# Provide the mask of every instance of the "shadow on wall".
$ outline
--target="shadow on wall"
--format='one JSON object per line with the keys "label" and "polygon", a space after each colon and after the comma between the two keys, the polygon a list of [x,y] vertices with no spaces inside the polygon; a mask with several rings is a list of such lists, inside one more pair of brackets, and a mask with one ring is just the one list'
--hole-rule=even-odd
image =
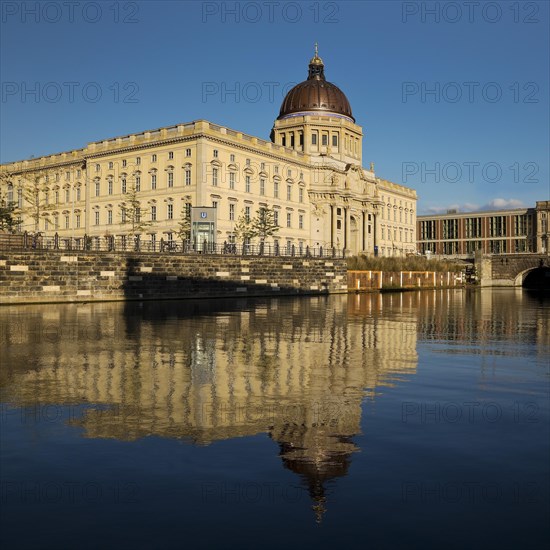
{"label": "shadow on wall", "polygon": [[143,268],[143,258],[128,257],[126,261],[126,276],[123,288],[125,298],[129,300],[155,300],[193,298],[225,297],[270,296],[308,294],[328,294],[328,285],[320,284],[317,290],[306,290],[302,284],[300,288],[291,284],[285,284],[279,280],[275,283],[269,273],[265,273],[265,279],[256,279],[247,275],[243,275],[241,280],[235,279],[235,275],[218,276],[214,268],[205,273],[197,271],[197,276],[176,275],[149,268]]}

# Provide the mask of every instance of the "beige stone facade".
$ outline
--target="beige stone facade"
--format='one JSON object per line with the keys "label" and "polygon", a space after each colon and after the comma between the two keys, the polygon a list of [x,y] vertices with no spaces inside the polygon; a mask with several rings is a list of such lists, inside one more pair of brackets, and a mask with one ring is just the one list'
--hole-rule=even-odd
{"label": "beige stone facade", "polygon": [[361,253],[387,255],[403,255],[416,249],[416,191],[375,176],[373,164],[369,169],[362,168],[362,128],[351,118],[334,112],[322,111],[296,113],[276,119],[270,142],[202,120],[90,143],[83,149],[2,165],[1,193],[17,204],[21,219],[20,230],[51,236],[57,233],[60,239],[81,239],[85,234],[100,243],[106,236],[128,236],[132,230],[123,218],[129,195],[134,190],[148,225],[143,232],[143,240],[153,246],[162,240],[177,239],[178,224],[187,206],[215,206],[217,210],[217,244],[233,241],[236,221],[243,212],[254,216],[259,207],[266,206],[274,210],[280,231],[268,243],[295,247],[298,252],[308,247],[336,248],[354,254]]}

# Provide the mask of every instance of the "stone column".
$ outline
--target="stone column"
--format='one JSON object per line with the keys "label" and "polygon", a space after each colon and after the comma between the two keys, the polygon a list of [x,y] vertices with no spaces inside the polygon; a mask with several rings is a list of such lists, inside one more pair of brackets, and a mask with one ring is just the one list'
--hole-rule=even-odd
{"label": "stone column", "polygon": [[345,230],[344,237],[344,249],[349,249],[350,243],[350,209],[351,208],[347,207],[344,210],[345,217],[344,220],[344,226]]}
{"label": "stone column", "polygon": [[331,217],[332,215],[331,222],[331,247],[336,247],[337,221],[336,210],[337,206],[333,204],[332,206],[331,204]]}
{"label": "stone column", "polygon": [[[373,233],[374,231],[373,240],[373,247],[378,246],[378,241],[380,233],[380,230],[379,217],[378,213],[373,212]],[[380,253],[380,248],[379,250],[379,255]],[[374,252],[374,248],[373,248],[373,252]]]}
{"label": "stone column", "polygon": [[365,251],[366,249],[367,240],[366,223],[367,216],[364,210],[362,210],[361,231],[362,235],[361,242],[362,251]]}

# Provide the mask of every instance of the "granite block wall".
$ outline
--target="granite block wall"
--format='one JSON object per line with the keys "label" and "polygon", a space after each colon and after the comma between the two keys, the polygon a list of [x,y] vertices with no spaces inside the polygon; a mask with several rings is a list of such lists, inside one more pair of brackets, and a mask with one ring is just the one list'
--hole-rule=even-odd
{"label": "granite block wall", "polygon": [[64,302],[213,297],[224,297],[250,295],[312,294],[347,292],[346,261],[342,259],[272,257],[153,254],[141,253],[70,253],[58,251],[36,251],[28,253],[0,253],[0,304]]}

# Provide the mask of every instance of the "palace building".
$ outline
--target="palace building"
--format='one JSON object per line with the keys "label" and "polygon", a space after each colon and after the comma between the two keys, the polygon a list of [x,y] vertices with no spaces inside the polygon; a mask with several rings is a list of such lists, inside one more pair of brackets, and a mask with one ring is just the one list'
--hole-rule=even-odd
{"label": "palace building", "polygon": [[260,207],[272,209],[279,228],[268,244],[291,248],[300,253],[307,247],[335,248],[352,254],[363,253],[398,257],[416,250],[416,194],[414,190],[378,177],[371,162],[369,169],[362,167],[362,127],[357,124],[347,97],[338,87],[326,80],[324,63],[316,52],[310,61],[307,80],[293,87],[285,97],[271,132],[269,141],[202,120],[89,143],[82,149],[1,165],[2,196],[17,204],[20,217],[19,230],[51,237],[57,234],[60,240],[79,247],[85,234],[98,244],[106,237],[124,238],[135,233],[127,213],[138,204],[140,219],[146,221],[140,238],[154,248],[160,240],[171,241],[181,238],[180,223],[191,207],[215,207],[215,233],[208,238],[219,244],[235,242],[235,226],[241,215],[252,219]]}

